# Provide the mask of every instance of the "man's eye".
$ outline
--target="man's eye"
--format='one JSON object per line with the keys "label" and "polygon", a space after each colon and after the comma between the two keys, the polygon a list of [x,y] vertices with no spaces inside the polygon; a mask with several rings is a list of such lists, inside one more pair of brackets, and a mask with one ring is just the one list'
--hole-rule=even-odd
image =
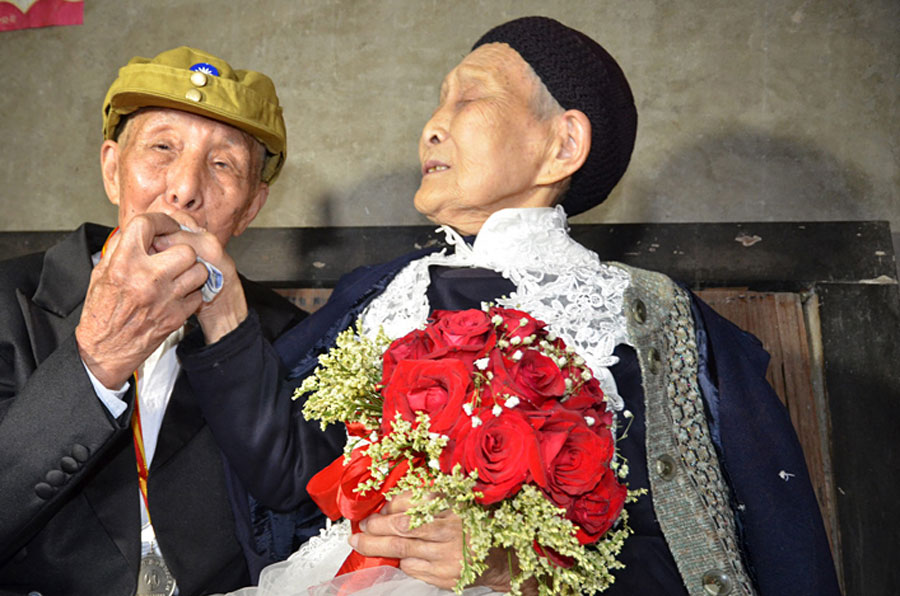
{"label": "man's eye", "polygon": [[158,142],[153,145],[154,148],[162,150],[166,150],[170,149],[170,145],[166,143]]}
{"label": "man's eye", "polygon": [[216,168],[222,169],[226,169],[230,167],[228,163],[224,161],[220,160],[217,160],[213,162]]}

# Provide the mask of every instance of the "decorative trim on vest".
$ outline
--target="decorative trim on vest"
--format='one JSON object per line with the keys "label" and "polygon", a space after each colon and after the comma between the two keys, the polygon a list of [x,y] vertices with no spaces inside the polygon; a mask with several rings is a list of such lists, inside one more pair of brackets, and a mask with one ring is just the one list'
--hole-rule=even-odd
{"label": "decorative trim on vest", "polygon": [[723,594],[755,595],[752,583],[742,563],[728,487],[722,474],[707,422],[704,405],[697,381],[698,355],[689,294],[677,286],[665,275],[616,264],[630,273],[632,284],[626,291],[624,305],[629,334],[637,353],[641,368],[645,398],[647,467],[656,516],[690,595],[705,596]]}

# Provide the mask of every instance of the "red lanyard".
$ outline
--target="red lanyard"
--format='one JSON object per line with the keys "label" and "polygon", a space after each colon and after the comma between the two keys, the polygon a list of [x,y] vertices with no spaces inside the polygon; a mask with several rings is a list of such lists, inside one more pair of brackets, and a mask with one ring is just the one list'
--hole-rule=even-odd
{"label": "red lanyard", "polygon": [[146,460],[139,407],[138,384],[138,376],[136,371],[133,376],[134,380],[135,393],[134,406],[131,423],[134,445],[135,449],[139,486],[147,511],[149,521],[149,508],[147,488],[148,476],[148,468]]}

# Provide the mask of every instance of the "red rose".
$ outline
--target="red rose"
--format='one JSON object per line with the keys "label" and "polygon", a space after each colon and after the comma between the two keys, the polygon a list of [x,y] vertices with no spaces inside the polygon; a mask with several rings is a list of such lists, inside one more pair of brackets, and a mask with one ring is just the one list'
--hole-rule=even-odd
{"label": "red rose", "polygon": [[495,334],[490,319],[485,312],[477,309],[469,309],[460,311],[437,310],[432,313],[426,331],[438,347],[456,346],[461,347],[477,346],[479,349],[485,345],[489,336]]}
{"label": "red rose", "polygon": [[586,419],[590,418],[594,424],[589,423],[590,428],[594,431],[611,426],[613,419],[613,413],[607,410],[607,406],[604,400],[604,395],[596,378],[592,378],[588,381],[583,383],[564,403],[567,408],[578,412]]}
{"label": "red rose", "polygon": [[488,316],[492,319],[497,316],[502,317],[502,322],[497,328],[509,339],[516,337],[523,339],[543,331],[545,324],[522,311],[509,308],[492,307],[488,312]]}
{"label": "red rose", "polygon": [[517,397],[535,408],[541,407],[548,399],[562,397],[565,390],[565,381],[558,367],[553,360],[536,350],[521,349],[522,357],[517,363],[506,357],[498,350],[494,350],[490,353],[489,370],[492,374],[492,378],[485,388],[484,396],[500,402],[504,401],[506,394]]}
{"label": "red rose", "polygon": [[[597,404],[604,404],[604,394],[597,379],[592,376],[588,381],[584,381],[581,377],[581,369],[578,369],[577,377],[572,379],[576,389],[572,396],[573,398],[578,397],[591,401]],[[589,371],[589,369],[583,369]]]}
{"label": "red rose", "polygon": [[624,505],[627,494],[627,488],[619,483],[614,472],[607,468],[593,491],[575,500],[569,508],[567,518],[580,527],[577,537],[581,544],[589,544],[597,541],[615,522],[618,518]]}
{"label": "red rose", "polygon": [[[552,460],[546,460],[547,492],[553,501],[562,507],[567,507],[572,500],[592,491],[608,469],[608,465],[614,453],[614,445],[611,432],[605,428],[601,434],[590,430],[579,415],[575,414],[578,418],[577,422],[571,426],[564,442]],[[545,425],[541,437],[551,428],[557,425],[552,421]],[[567,425],[570,421],[561,416],[565,420],[563,424]]]}
{"label": "red rose", "polygon": [[[498,349],[494,349],[488,355],[488,366],[485,372],[491,380],[482,387],[482,401],[486,406],[495,403],[504,404],[507,395],[517,397],[521,391],[514,380],[511,370],[514,363],[503,356],[502,352]],[[524,395],[520,398],[524,400]],[[528,402],[528,406],[532,405]]]}
{"label": "red rose", "polygon": [[567,349],[567,346],[563,339],[559,337],[557,337],[549,343],[558,351],[563,352]]}
{"label": "red rose", "polygon": [[449,357],[462,360],[471,366],[474,361],[489,351],[496,342],[496,334],[488,316],[484,311],[474,309],[459,311],[436,310],[432,314],[425,331],[434,344],[434,352],[428,357],[433,358]]}
{"label": "red rose", "polygon": [[549,357],[534,349],[527,349],[522,352],[522,357],[513,367],[512,373],[517,385],[525,392],[525,396],[534,401],[563,397],[565,390],[565,380],[557,364]]}
{"label": "red rose", "polygon": [[471,392],[471,382],[468,368],[460,360],[448,359],[446,360],[403,360],[398,363],[390,379],[381,392],[384,398],[382,430],[386,435],[391,429],[391,424],[398,412],[404,420],[414,422],[418,412],[424,412],[430,416],[430,430],[439,434],[448,431],[461,414],[463,402]]}
{"label": "red rose", "polygon": [[424,331],[416,329],[392,342],[383,355],[383,365],[382,384],[387,383],[391,376],[398,362],[405,360],[414,360],[425,359],[427,355],[433,351],[434,343]]}
{"label": "red rose", "polygon": [[448,473],[457,463],[461,464],[463,472],[467,474],[474,470],[478,470],[478,478],[474,490],[483,492],[483,497],[478,502],[487,505],[503,500],[517,493],[523,484],[534,479],[544,482],[542,464],[535,433],[525,416],[520,411],[503,408],[498,416],[494,416],[489,409],[483,409],[475,415],[481,422],[475,426],[470,422],[466,425],[464,418],[454,430],[450,444],[446,448],[441,462],[443,470]]}
{"label": "red rose", "polygon": [[[526,416],[537,434],[542,460],[545,464],[545,470],[549,471],[549,467],[568,441],[571,430],[583,422],[579,414],[571,411],[556,402],[549,402],[539,409],[525,411]],[[541,488],[546,489],[546,484],[541,484]],[[561,506],[565,506],[564,502]]]}

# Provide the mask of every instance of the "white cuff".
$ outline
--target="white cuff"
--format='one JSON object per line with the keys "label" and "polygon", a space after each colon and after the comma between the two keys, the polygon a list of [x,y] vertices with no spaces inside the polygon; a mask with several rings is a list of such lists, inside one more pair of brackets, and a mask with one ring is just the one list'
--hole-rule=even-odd
{"label": "white cuff", "polygon": [[128,384],[127,380],[120,389],[110,389],[104,386],[93,374],[82,359],[82,363],[93,386],[96,395],[114,418],[118,418],[123,413],[127,410],[127,405],[123,398],[128,389]]}

